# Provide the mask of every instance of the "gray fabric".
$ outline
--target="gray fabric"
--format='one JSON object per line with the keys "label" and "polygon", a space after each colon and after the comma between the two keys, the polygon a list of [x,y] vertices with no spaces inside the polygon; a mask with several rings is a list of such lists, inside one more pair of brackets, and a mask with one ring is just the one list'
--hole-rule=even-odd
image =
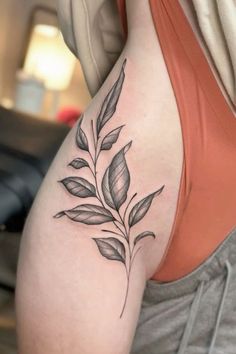
{"label": "gray fabric", "polygon": [[[236,354],[236,229],[234,229],[225,239],[213,254],[193,272],[177,281],[161,284],[155,281],[149,280],[145,289],[140,316],[132,348],[130,354]],[[0,354],[16,354],[16,347],[14,309],[14,301],[13,294],[0,290]],[[19,235],[5,234],[6,238],[1,234],[1,244],[6,251],[1,253],[1,280],[9,279],[9,283],[14,282],[15,265],[19,240]],[[8,271],[3,271],[4,267]],[[15,246],[11,247],[13,242]],[[209,348],[213,344],[212,349]]]}
{"label": "gray fabric", "polygon": [[148,281],[144,294],[140,316],[131,352],[131,354],[236,354],[236,227],[225,239],[212,255],[195,270],[186,276],[176,281],[165,283],[161,283],[151,280]]}

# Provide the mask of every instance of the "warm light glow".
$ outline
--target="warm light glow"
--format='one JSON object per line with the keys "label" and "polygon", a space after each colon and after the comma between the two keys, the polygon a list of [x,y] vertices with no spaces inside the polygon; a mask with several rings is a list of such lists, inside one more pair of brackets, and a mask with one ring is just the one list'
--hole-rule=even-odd
{"label": "warm light glow", "polygon": [[58,35],[59,29],[53,26],[46,25],[42,25],[36,25],[34,29],[35,32],[40,35],[47,37],[54,37]]}
{"label": "warm light glow", "polygon": [[31,38],[29,48],[27,53],[24,67],[24,71],[31,75],[32,75],[39,79],[44,81],[45,86],[49,89],[54,90],[63,90],[67,88],[71,80],[75,65],[76,59],[73,55],[67,48],[60,32],[56,27],[43,25],[37,25],[34,29]]}
{"label": "warm light glow", "polygon": [[2,106],[8,109],[9,109],[13,108],[14,104],[12,99],[5,97],[3,99],[2,97],[1,104]]}

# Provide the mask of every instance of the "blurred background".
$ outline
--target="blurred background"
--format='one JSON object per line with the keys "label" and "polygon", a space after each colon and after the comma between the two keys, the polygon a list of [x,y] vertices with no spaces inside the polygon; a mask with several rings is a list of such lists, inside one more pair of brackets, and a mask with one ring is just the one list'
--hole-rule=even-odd
{"label": "blurred background", "polygon": [[90,100],[90,96],[83,75],[79,61],[70,52],[65,45],[58,27],[56,7],[56,0],[0,0],[0,101],[2,106],[9,108],[13,108],[40,116],[50,120],[55,120],[64,115],[64,120],[67,114],[78,111],[82,112]]}
{"label": "blurred background", "polygon": [[56,9],[56,0],[0,0],[0,354],[17,354],[15,326],[14,295],[15,289],[17,260],[20,240],[25,220],[34,198],[52,160],[69,130],[75,123],[89,102],[90,96],[83,75],[79,61],[70,53],[63,41],[62,36],[59,30]]}

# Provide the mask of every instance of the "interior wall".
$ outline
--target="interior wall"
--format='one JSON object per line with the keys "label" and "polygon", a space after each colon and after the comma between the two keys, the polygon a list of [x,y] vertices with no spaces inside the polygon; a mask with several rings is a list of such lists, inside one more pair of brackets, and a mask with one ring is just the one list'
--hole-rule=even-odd
{"label": "interior wall", "polygon": [[[39,5],[45,5],[50,7],[56,9],[57,0],[0,0],[0,98],[6,98],[11,99],[14,97],[15,79],[15,75],[18,67],[19,67],[24,41],[27,31],[27,27],[31,12],[34,6]],[[83,75],[79,62],[76,67],[74,76],[70,88],[61,94],[60,106],[74,106],[85,109],[90,100],[90,96],[86,84],[85,84]]]}

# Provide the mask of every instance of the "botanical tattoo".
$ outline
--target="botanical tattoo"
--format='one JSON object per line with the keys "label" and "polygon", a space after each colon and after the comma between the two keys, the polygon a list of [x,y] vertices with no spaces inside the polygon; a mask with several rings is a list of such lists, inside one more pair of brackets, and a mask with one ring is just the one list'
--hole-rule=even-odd
{"label": "botanical tattoo", "polygon": [[[120,318],[122,317],[128,297],[129,283],[131,270],[135,257],[141,248],[140,241],[147,237],[156,237],[153,231],[144,231],[137,235],[132,234],[132,227],[142,220],[151,206],[153,199],[159,195],[163,191],[164,186],[155,191],[142,199],[134,203],[137,194],[136,192],[126,204],[128,191],[130,186],[130,174],[126,160],[126,155],[132,144],[132,140],[128,143],[119,151],[114,156],[105,171],[97,171],[97,165],[100,154],[111,149],[118,139],[124,125],[112,130],[105,137],[102,130],[115,113],[117,105],[122,89],[125,77],[125,69],[126,61],[125,59],[118,79],[110,90],[103,103],[95,123],[91,120],[91,129],[92,143],[88,141],[86,132],[82,129],[83,125],[83,117],[80,118],[76,135],[76,143],[77,147],[87,153],[89,160],[78,157],[68,165],[76,171],[86,167],[91,171],[92,182],[76,175],[62,179],[61,183],[71,195],[81,198],[94,198],[97,204],[81,204],[69,210],[65,210],[58,213],[54,218],[59,218],[66,216],[73,221],[89,225],[97,225],[109,223],[110,229],[102,229],[103,232],[112,235],[109,237],[97,238],[92,238],[96,244],[101,255],[107,259],[121,262],[125,268],[127,279],[126,291],[123,306],[120,314]],[[97,177],[100,172],[103,176],[102,181],[100,186]]]}

